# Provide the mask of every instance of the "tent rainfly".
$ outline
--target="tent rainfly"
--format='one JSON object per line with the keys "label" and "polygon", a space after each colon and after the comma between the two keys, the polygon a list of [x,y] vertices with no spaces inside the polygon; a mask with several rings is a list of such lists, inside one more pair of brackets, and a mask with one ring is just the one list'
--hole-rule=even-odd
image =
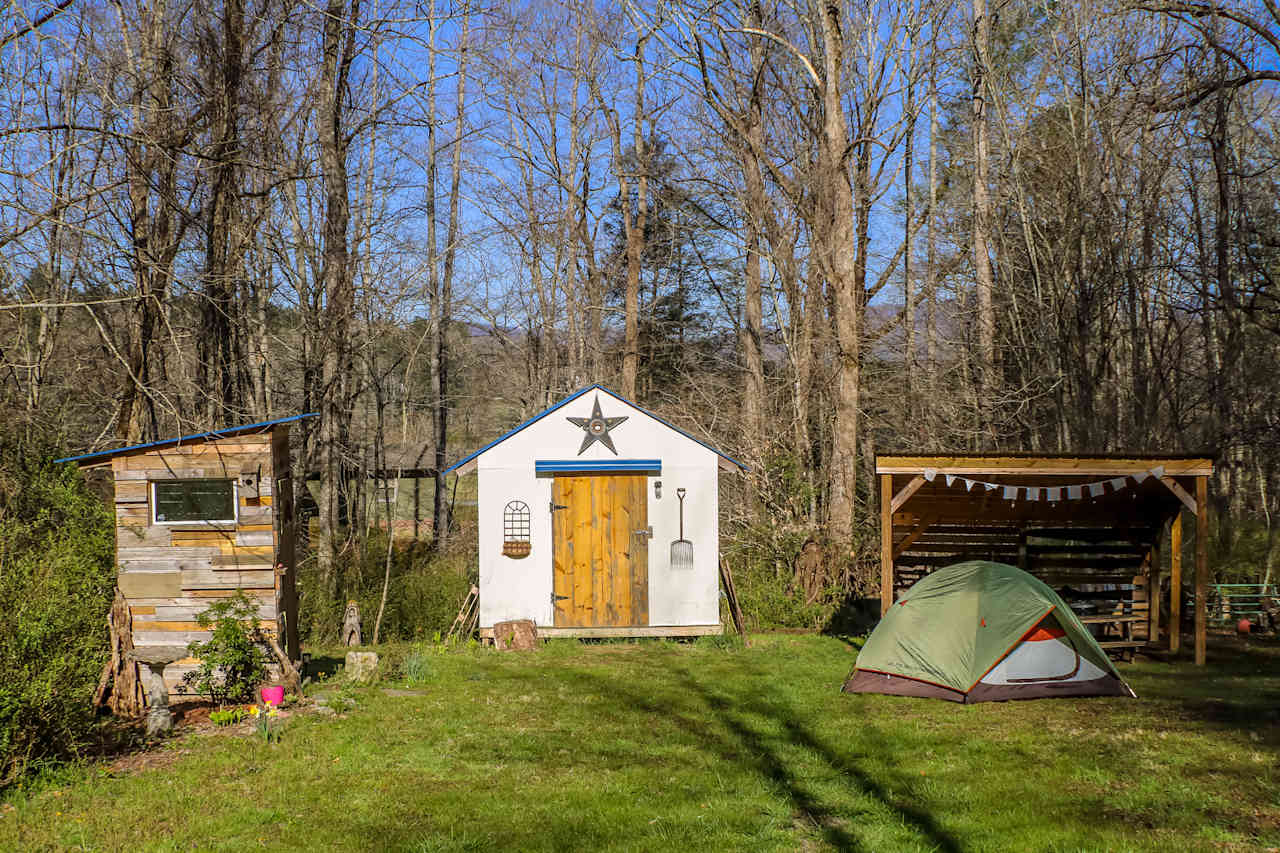
{"label": "tent rainfly", "polygon": [[844,692],[878,693],[944,699],[963,703],[1073,696],[1135,696],[1082,623],[1056,593],[1040,580],[1010,565],[986,561],[968,561],[940,569],[914,584],[886,614],[859,653],[854,671],[844,685]]}

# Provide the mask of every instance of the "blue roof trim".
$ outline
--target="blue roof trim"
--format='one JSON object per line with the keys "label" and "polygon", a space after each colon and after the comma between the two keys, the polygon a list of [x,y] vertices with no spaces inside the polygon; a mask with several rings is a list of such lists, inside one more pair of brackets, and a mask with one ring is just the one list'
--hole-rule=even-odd
{"label": "blue roof trim", "polygon": [[687,438],[715,453],[719,456],[737,466],[744,471],[748,470],[746,465],[676,426],[598,383],[594,383],[577,391],[550,407],[535,415],[511,430],[445,469],[444,474],[451,473],[544,417],[551,414],[576,399],[593,390],[604,391]]}
{"label": "blue roof trim", "polygon": [[602,471],[644,471],[661,472],[661,459],[606,459],[604,460],[535,460],[535,473],[593,472]]}
{"label": "blue roof trim", "polygon": [[61,458],[53,461],[58,462],[81,462],[88,460],[109,458],[125,453],[165,446],[177,446],[187,443],[224,438],[260,430],[312,417],[317,417],[320,413],[312,412],[278,419],[202,433],[193,434],[141,444]]}

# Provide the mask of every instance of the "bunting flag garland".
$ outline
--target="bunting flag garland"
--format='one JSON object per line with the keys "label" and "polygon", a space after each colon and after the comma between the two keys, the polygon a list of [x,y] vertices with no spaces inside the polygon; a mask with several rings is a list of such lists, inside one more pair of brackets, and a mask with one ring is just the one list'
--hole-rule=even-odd
{"label": "bunting flag garland", "polygon": [[1129,487],[1130,483],[1141,484],[1149,477],[1164,479],[1164,467],[1158,467],[1147,471],[1143,471],[1133,474],[1090,483],[1060,487],[1034,486],[1015,486],[972,479],[931,469],[925,469],[922,474],[925,480],[933,483],[941,473],[947,486],[952,488],[958,480],[966,492],[971,492],[979,485],[987,492],[1001,491],[1001,499],[1056,502],[1060,500],[1076,500],[1101,497],[1110,489],[1111,493],[1117,493]]}

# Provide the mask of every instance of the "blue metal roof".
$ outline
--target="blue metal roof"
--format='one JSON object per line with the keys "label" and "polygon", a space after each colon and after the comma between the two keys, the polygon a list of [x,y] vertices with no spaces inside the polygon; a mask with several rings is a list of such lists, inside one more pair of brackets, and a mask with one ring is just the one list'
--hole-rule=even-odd
{"label": "blue metal roof", "polygon": [[641,407],[610,389],[596,383],[579,390],[527,420],[503,435],[445,469],[443,473],[447,474],[452,472],[541,419],[553,413],[579,397],[594,390],[602,391],[626,403],[639,411],[687,438],[708,449],[746,472],[747,466],[653,413]]}
{"label": "blue metal roof", "polygon": [[535,474],[550,473],[632,471],[661,472],[661,459],[603,459],[601,460],[535,460]]}
{"label": "blue metal roof", "polygon": [[152,442],[56,459],[55,462],[74,462],[83,463],[87,460],[104,461],[115,456],[136,451],[169,446],[178,446],[184,444],[230,437],[256,431],[263,431],[272,427],[312,417],[317,417],[319,413],[313,412],[278,419],[202,433],[193,434]]}

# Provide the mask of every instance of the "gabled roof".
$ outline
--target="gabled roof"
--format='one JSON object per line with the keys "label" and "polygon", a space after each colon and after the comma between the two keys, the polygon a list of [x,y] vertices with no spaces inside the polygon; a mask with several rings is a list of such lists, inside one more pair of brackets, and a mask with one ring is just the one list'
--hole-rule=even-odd
{"label": "gabled roof", "polygon": [[468,474],[474,467],[474,461],[485,452],[515,435],[536,422],[560,409],[580,397],[592,391],[602,391],[629,405],[672,430],[717,454],[723,460],[721,464],[728,463],[743,471],[747,471],[747,466],[676,426],[663,418],[643,408],[608,388],[597,383],[585,387],[575,392],[517,426],[503,435],[445,469],[444,473]]}
{"label": "gabled roof", "polygon": [[76,462],[82,466],[100,464],[120,455],[146,450],[151,450],[226,438],[249,433],[267,431],[277,426],[312,417],[317,417],[318,413],[313,412],[262,422],[166,439],[158,441],[61,458],[54,462]]}

